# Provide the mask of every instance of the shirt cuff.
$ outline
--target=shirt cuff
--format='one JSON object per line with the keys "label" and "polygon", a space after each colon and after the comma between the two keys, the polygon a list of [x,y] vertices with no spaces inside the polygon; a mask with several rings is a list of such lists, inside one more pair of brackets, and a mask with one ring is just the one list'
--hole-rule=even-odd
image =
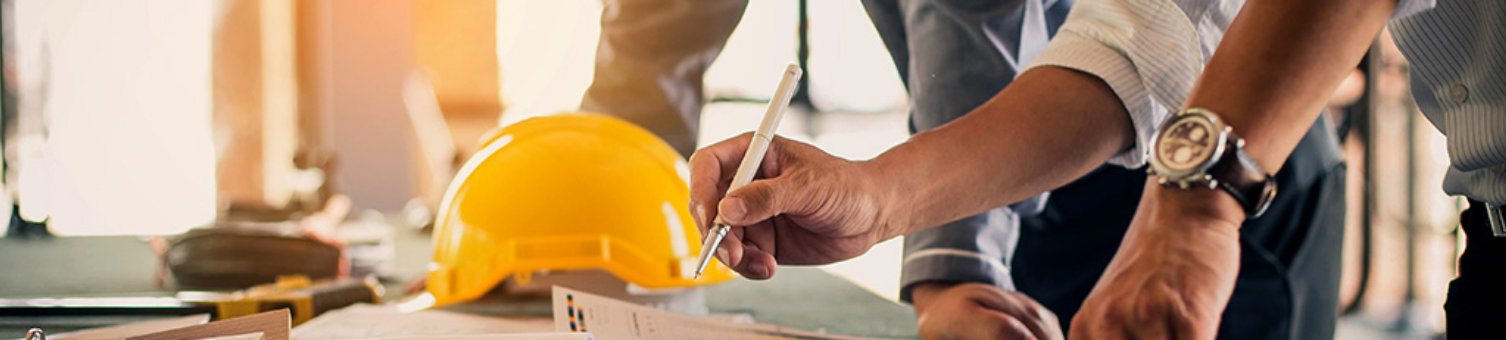
{"label": "shirt cuff", "polygon": [[1036,56],[1026,70],[1046,66],[1060,67],[1086,73],[1102,80],[1113,90],[1130,116],[1135,134],[1134,146],[1112,157],[1108,163],[1134,169],[1144,165],[1149,151],[1149,141],[1156,131],[1160,122],[1170,113],[1169,109],[1153,100],[1137,72],[1136,67],[1125,55],[1098,41],[1064,30],[1056,35],[1045,50]]}
{"label": "shirt cuff", "polygon": [[982,253],[952,248],[930,248],[906,255],[902,265],[900,298],[902,302],[913,303],[912,294],[914,285],[925,282],[982,283],[991,284],[1006,291],[1016,290],[1007,267],[1000,258],[994,258]]}

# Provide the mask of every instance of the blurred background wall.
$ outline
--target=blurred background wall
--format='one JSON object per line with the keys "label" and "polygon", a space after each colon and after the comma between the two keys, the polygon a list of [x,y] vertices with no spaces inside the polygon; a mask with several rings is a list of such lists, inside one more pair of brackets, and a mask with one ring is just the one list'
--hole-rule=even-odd
{"label": "blurred background wall", "polygon": [[26,134],[8,136],[19,162],[11,165],[20,173],[7,185],[17,192],[22,216],[34,220],[48,219],[52,229],[59,234],[129,233],[136,234],[172,233],[212,220],[215,215],[215,166],[210,124],[213,101],[211,81],[213,1],[15,1],[15,19],[14,56],[20,116],[15,127]]}

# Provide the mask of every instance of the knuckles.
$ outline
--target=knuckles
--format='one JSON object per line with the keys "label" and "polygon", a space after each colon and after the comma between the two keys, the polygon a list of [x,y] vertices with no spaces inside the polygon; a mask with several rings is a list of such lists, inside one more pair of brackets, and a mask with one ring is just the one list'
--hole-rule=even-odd
{"label": "knuckles", "polygon": [[[1015,315],[1000,311],[992,313],[982,311],[989,308],[980,305],[975,301],[993,298],[997,295],[1023,295],[1016,292],[1003,292],[985,284],[963,284],[949,288],[934,297],[933,305],[917,317],[918,334],[924,339],[1038,339],[1025,325],[1029,323],[1041,323],[1048,318],[1054,321],[1054,316],[1042,307],[1024,305],[1027,315]],[[1059,327],[1052,323],[1044,323],[1041,327]]]}
{"label": "knuckles", "polygon": [[936,315],[924,316],[918,319],[918,333],[922,339],[1036,339],[1018,320],[996,314],[972,313],[967,315]]}
{"label": "knuckles", "polygon": [[[1148,327],[1159,327],[1191,321],[1193,317],[1182,306],[1181,299],[1165,292],[1141,291],[1107,297],[1090,298],[1084,305],[1083,309],[1073,321],[1074,339],[1085,334],[1087,339],[1110,338],[1133,338],[1138,331],[1143,331]],[[1188,338],[1191,334],[1174,334],[1175,338]],[[1171,334],[1176,329],[1164,329],[1165,334]]]}

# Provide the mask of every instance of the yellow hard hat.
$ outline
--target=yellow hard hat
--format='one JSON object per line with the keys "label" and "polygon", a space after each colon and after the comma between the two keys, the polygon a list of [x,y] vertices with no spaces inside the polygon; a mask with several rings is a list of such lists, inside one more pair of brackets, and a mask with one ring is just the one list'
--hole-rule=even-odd
{"label": "yellow hard hat", "polygon": [[500,129],[461,168],[441,199],[433,234],[435,254],[426,285],[436,305],[470,300],[483,295],[509,275],[524,285],[535,271],[602,269],[628,282],[648,289],[697,286],[731,279],[730,270],[714,262],[700,278],[692,279],[701,245],[699,234],[688,212],[688,165],[670,146],[639,126],[608,116],[593,114],[562,114],[528,119]]}

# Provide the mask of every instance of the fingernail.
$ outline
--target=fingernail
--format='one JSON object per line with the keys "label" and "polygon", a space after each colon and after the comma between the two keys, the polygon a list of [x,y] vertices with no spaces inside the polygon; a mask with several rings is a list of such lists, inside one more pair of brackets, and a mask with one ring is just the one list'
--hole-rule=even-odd
{"label": "fingernail", "polygon": [[745,217],[747,210],[744,202],[739,198],[728,198],[721,203],[721,208],[720,213],[724,220],[741,220]]}
{"label": "fingernail", "polygon": [[767,267],[763,266],[753,266],[748,269],[755,275],[760,278],[769,278],[771,275]]}
{"label": "fingernail", "polygon": [[693,213],[695,217],[695,222],[699,225],[704,223],[707,221],[706,216],[706,212],[702,204],[697,203],[693,208]]}
{"label": "fingernail", "polygon": [[732,264],[727,260],[728,256],[728,252],[724,249],[718,248],[715,253],[715,255],[718,259],[722,263],[730,266]]}

